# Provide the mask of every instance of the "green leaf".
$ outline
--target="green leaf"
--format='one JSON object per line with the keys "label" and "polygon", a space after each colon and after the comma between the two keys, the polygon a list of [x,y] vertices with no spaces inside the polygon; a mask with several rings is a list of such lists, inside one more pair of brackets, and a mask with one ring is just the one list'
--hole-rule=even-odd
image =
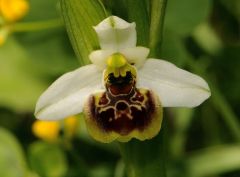
{"label": "green leaf", "polygon": [[148,46],[149,42],[149,20],[149,16],[145,0],[126,0],[126,4],[128,15],[128,21],[131,22],[136,22],[137,38],[137,44],[143,46]]}
{"label": "green leaf", "polygon": [[92,27],[96,25],[105,18],[106,18],[106,14],[103,6],[101,2],[102,1],[94,0],[61,0],[60,2],[63,16],[69,36],[76,54],[77,54],[79,60],[81,65],[89,64],[90,62],[88,56],[90,52],[100,47],[99,46],[99,45],[97,37],[95,32]]}
{"label": "green leaf", "polygon": [[0,128],[0,176],[3,177],[26,177],[27,172],[26,161],[23,154],[23,151],[19,143],[15,137],[9,132],[6,130],[2,128]]}
{"label": "green leaf", "polygon": [[173,30],[177,33],[183,36],[185,36],[192,32],[195,27],[202,22],[206,20],[209,15],[211,7],[211,1],[207,0],[180,0],[182,1],[176,0],[170,0],[168,3],[167,9],[166,10],[165,27],[169,29]]}
{"label": "green leaf", "polygon": [[37,172],[40,176],[47,177],[60,177],[65,176],[68,168],[66,158],[64,152],[56,145],[43,142],[39,141],[40,142],[36,142],[30,146],[29,151],[29,156],[30,164],[33,170]]}
{"label": "green leaf", "polygon": [[150,33],[149,42],[150,52],[151,50],[150,56],[155,57],[160,57],[160,50],[162,39],[163,32],[163,28],[165,13],[165,9],[167,4],[167,0],[152,0],[150,6],[151,17],[150,26]]}
{"label": "green leaf", "polygon": [[222,146],[210,148],[203,150],[202,150],[191,155],[187,160],[186,166],[188,167],[190,175],[188,176],[195,177],[213,176],[215,175],[228,172],[235,170],[239,170],[240,168],[240,148],[239,144],[236,145]]}

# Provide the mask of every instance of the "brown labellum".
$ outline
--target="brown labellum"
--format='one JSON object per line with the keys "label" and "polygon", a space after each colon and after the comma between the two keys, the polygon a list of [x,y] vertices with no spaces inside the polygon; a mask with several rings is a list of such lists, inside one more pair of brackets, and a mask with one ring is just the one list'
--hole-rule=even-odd
{"label": "brown labellum", "polygon": [[104,92],[95,94],[90,96],[87,103],[85,107],[85,117],[87,122],[87,126],[90,132],[95,139],[105,142],[109,142],[115,139],[118,139],[123,141],[127,141],[133,137],[142,140],[151,138],[156,135],[159,131],[161,126],[162,116],[162,109],[158,98],[152,91],[145,89],[140,89],[136,88],[135,83],[135,78],[128,71],[125,77],[120,76],[116,78],[111,73],[109,76],[108,81],[106,84],[106,91]]}

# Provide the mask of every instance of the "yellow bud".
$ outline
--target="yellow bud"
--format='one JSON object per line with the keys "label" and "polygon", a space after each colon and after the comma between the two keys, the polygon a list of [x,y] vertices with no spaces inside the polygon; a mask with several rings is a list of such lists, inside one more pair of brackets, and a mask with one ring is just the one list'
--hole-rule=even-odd
{"label": "yellow bud", "polygon": [[5,37],[0,35],[0,46],[2,46],[5,42],[6,38],[5,40]]}
{"label": "yellow bud", "polygon": [[107,65],[110,67],[115,68],[119,68],[125,65],[127,62],[126,58],[122,55],[118,53],[116,53],[110,56],[109,57],[107,60]]}
{"label": "yellow bud", "polygon": [[48,141],[53,142],[57,140],[59,134],[60,126],[59,122],[55,121],[42,121],[38,120],[34,122],[32,126],[32,130],[35,136],[46,141]]}
{"label": "yellow bud", "polygon": [[15,21],[20,19],[24,16],[25,16],[29,8],[29,5],[27,1],[25,0],[0,0],[0,14],[8,21]]}
{"label": "yellow bud", "polygon": [[9,32],[8,28],[1,27],[0,30],[0,48],[5,42]]}
{"label": "yellow bud", "polygon": [[66,117],[68,118],[64,119],[64,135],[69,138],[74,137],[72,136],[76,133],[78,126],[78,117],[74,116],[69,116],[71,117]]}

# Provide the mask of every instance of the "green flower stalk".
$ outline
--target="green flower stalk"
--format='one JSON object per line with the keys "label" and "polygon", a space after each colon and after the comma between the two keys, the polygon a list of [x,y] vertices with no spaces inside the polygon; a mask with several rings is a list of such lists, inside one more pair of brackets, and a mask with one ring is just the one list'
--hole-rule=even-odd
{"label": "green flower stalk", "polygon": [[129,23],[118,17],[114,16],[110,16],[102,21],[94,28],[98,36],[101,49],[91,52],[89,56],[92,63],[62,76],[49,87],[42,95],[37,102],[35,114],[38,119],[47,120],[56,120],[60,119],[83,112],[85,116],[86,124],[89,132],[94,139],[104,143],[108,143],[117,140],[122,142],[126,142],[134,138],[141,140],[150,139],[157,135],[161,128],[162,116],[162,107],[194,107],[199,105],[210,96],[210,91],[208,85],[202,78],[187,71],[183,70],[164,60],[152,58],[147,58],[149,52],[148,48],[141,46],[136,46],[137,37],[134,23]]}

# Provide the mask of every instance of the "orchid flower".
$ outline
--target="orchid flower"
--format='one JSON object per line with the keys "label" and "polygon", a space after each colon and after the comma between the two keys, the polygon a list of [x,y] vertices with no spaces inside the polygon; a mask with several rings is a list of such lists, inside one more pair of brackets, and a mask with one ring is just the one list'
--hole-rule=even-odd
{"label": "orchid flower", "polygon": [[65,74],[55,81],[41,96],[38,101],[36,106],[35,115],[38,119],[47,120],[56,120],[83,112],[87,128],[92,137],[101,142],[107,143],[115,140],[126,142],[133,138],[141,140],[150,139],[157,135],[161,127],[163,107],[194,107],[199,105],[210,96],[210,90],[207,83],[200,77],[187,71],[180,69],[173,64],[163,60],[151,58],[147,58],[149,51],[148,47],[136,46],[136,36],[135,23],[129,23],[115,16],[110,16],[102,21],[94,28],[98,36],[101,49],[92,52],[89,56],[92,63]]}

